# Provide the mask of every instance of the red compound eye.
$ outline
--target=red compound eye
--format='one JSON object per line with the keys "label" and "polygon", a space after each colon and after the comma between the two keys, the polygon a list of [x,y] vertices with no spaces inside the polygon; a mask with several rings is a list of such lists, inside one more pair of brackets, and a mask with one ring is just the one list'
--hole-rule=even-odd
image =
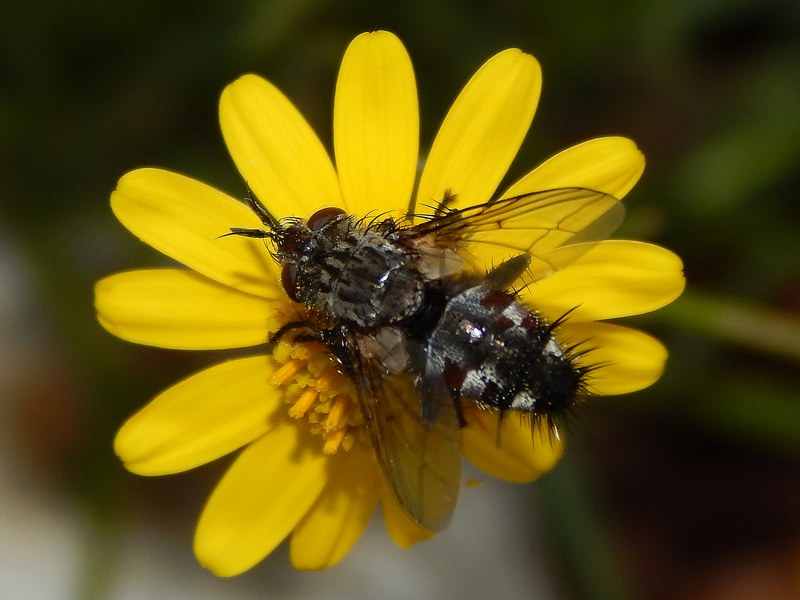
{"label": "red compound eye", "polygon": [[299,302],[296,292],[297,269],[296,264],[285,264],[282,270],[281,279],[282,286],[290,299],[295,302]]}
{"label": "red compound eye", "polygon": [[343,209],[336,207],[326,207],[315,212],[307,221],[307,227],[313,231],[318,231],[324,227],[335,218],[345,213]]}

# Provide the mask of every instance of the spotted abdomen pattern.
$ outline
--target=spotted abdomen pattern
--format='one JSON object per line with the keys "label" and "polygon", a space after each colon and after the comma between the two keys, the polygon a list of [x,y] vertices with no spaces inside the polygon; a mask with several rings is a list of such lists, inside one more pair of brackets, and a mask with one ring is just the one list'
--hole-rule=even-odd
{"label": "spotted abdomen pattern", "polygon": [[553,336],[553,328],[509,292],[478,284],[451,298],[430,338],[426,371],[428,377],[439,374],[455,399],[469,399],[483,406],[502,410],[511,409],[534,414],[554,415],[571,407],[582,384],[581,371]]}

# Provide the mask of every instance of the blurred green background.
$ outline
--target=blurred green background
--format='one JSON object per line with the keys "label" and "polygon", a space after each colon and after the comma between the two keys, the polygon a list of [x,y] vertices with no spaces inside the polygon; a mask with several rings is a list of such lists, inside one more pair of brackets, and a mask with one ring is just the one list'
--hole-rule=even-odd
{"label": "blurred green background", "polygon": [[[308,0],[85,3],[9,1],[0,6],[0,598],[401,598],[405,597],[726,600],[800,598],[800,182],[800,4],[795,0],[526,1],[414,1],[383,6],[363,0]],[[380,27],[399,34],[414,60],[421,102],[423,147],[429,144],[450,102],[476,68],[495,52],[515,45],[537,56],[544,70],[544,90],[534,126],[511,171],[512,179],[562,147],[599,135],[623,134],[637,141],[649,160],[644,178],[628,197],[628,218],[620,236],[659,242],[683,256],[689,285],[683,298],[664,311],[630,321],[664,339],[672,355],[663,379],[650,390],[589,405],[569,431],[567,456],[553,472],[529,487],[487,483],[463,501],[450,530],[411,551],[397,550],[377,523],[341,565],[324,573],[293,573],[283,550],[237,580],[218,580],[193,563],[191,540],[195,519],[227,460],[183,475],[149,480],[126,473],[112,453],[112,438],[122,421],[163,387],[220,358],[218,354],[170,352],[127,344],[103,332],[93,317],[92,285],[110,272],[165,263],[114,221],[107,199],[122,173],[147,164],[185,172],[240,197],[245,192],[217,130],[216,105],[223,86],[246,71],[263,74],[292,98],[330,147],[333,85],[341,55],[355,34]]]}

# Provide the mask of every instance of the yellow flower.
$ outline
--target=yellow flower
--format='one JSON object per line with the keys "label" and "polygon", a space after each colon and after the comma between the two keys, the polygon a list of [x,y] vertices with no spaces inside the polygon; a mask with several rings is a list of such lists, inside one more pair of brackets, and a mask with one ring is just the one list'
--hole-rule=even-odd
{"label": "yellow flower", "polygon": [[[379,502],[392,539],[404,547],[433,535],[405,515],[377,463],[353,395],[353,384],[319,343],[292,343],[289,335],[270,354],[238,358],[207,368],[165,391],[123,425],[114,448],[129,470],[144,475],[161,475],[190,469],[242,449],[212,494],[198,523],[194,549],[200,562],[218,575],[231,576],[253,567],[289,536],[292,565],[306,570],[333,566],[354,545]],[[419,121],[415,80],[410,60],[400,41],[387,31],[358,35],[345,53],[337,82],[334,109],[335,168],[322,144],[295,107],[270,82],[247,74],[225,88],[219,108],[224,139],[244,180],[274,215],[306,218],[322,206],[338,206],[357,216],[381,213],[398,218],[455,190],[455,208],[484,203],[494,196],[532,121],[541,88],[541,72],[536,59],[513,48],[499,53],[483,65],[458,96],[435,139],[416,190]],[[185,176],[157,169],[140,169],[123,176],[111,198],[112,210],[123,224],[146,243],[188,267],[132,271],[110,276],[96,284],[96,306],[101,324],[120,338],[147,345],[192,350],[238,348],[264,344],[283,324],[303,317],[303,307],[290,301],[280,285],[280,271],[262,240],[233,236],[220,238],[232,227],[260,228],[263,224],[242,202]],[[593,370],[588,384],[597,395],[628,393],[649,386],[661,375],[667,352],[651,336],[604,320],[656,310],[679,296],[684,284],[680,259],[663,248],[635,241],[601,241],[563,270],[542,273],[520,295],[550,322],[572,310],[557,332],[565,347],[589,340]],[[560,187],[591,188],[621,199],[642,174],[645,159],[632,142],[616,136],[591,140],[561,152],[513,184],[500,198]],[[560,455],[560,441],[518,419],[502,419],[489,411],[467,410],[460,440],[464,455],[484,472],[509,481],[531,481],[551,467]],[[505,256],[474,255],[478,268],[487,268]]]}

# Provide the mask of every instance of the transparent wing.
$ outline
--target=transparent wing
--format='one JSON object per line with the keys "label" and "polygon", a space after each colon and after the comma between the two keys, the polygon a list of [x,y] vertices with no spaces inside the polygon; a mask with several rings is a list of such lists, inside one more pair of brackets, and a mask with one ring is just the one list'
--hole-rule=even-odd
{"label": "transparent wing", "polygon": [[[617,198],[600,191],[576,187],[541,191],[497,200],[456,210],[447,210],[447,197],[433,215],[423,216],[426,220],[412,227],[409,233],[413,236],[431,239],[436,246],[455,247],[463,241],[469,241],[470,251],[487,270],[511,256],[524,253],[532,258],[530,270],[534,277],[541,276],[554,272],[573,261],[592,247],[585,242],[595,242],[606,238],[614,232],[624,218],[624,208]],[[565,247],[579,244],[572,252]]]}
{"label": "transparent wing", "polygon": [[[460,485],[460,427],[453,401],[450,397],[422,398],[419,386],[419,376],[409,371],[387,374],[383,366],[360,355],[355,357],[356,386],[358,390],[360,406],[378,459],[400,503],[411,517],[422,526],[433,531],[442,530],[449,522],[456,504]],[[422,423],[421,412],[422,402],[437,403],[436,419],[428,424]]]}

